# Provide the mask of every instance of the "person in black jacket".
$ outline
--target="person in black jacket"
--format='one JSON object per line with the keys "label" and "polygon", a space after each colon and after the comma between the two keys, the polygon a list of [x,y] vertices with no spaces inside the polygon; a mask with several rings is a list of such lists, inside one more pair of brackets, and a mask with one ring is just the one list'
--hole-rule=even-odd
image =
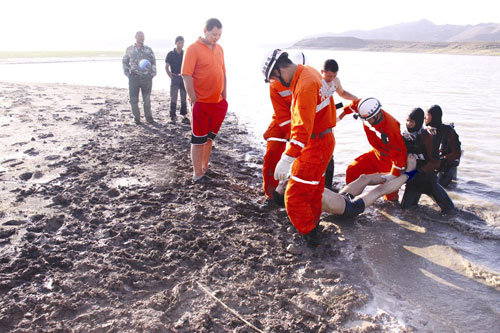
{"label": "person in black jacket", "polygon": [[447,125],[442,123],[442,108],[438,105],[433,105],[429,110],[430,119],[428,125],[426,124],[431,131],[435,130],[435,131],[439,137],[439,153],[441,163],[438,172],[438,182],[444,187],[448,186],[454,178],[456,180],[457,168],[460,162],[461,152],[461,144],[458,135],[454,129],[454,124]]}
{"label": "person in black jacket", "polygon": [[[427,129],[422,128],[424,117],[424,111],[420,108],[415,108],[409,115],[406,124],[407,130],[402,134],[409,154],[414,154],[417,159],[417,173],[413,179],[407,183],[401,204],[402,208],[408,208],[417,205],[422,193],[424,193],[431,197],[439,206],[443,213],[451,213],[454,209],[454,204],[442,186],[438,183],[436,170],[440,167],[439,151],[440,141],[442,134],[439,130]],[[434,125],[431,108],[425,117],[426,125],[430,126]],[[436,113],[435,119],[439,118]]]}

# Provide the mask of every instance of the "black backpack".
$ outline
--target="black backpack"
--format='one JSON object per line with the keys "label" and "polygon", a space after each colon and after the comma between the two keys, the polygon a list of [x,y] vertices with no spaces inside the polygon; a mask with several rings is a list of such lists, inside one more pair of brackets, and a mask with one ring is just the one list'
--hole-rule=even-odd
{"label": "black backpack", "polygon": [[[461,156],[462,155],[461,144],[458,133],[455,131],[455,127],[453,122],[448,125],[444,124],[442,125],[443,129],[442,137],[441,137],[439,150],[440,152],[440,157],[442,158],[454,149],[450,145],[452,144],[449,142],[449,138],[450,130],[454,132],[456,136],[455,147],[459,152],[460,150],[460,156]],[[460,162],[460,157],[454,161],[454,166],[458,166]]]}

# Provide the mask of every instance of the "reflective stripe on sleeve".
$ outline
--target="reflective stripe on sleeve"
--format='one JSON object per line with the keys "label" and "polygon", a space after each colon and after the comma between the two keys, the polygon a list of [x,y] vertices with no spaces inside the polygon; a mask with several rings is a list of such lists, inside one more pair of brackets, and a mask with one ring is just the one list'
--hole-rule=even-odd
{"label": "reflective stripe on sleeve", "polygon": [[311,185],[318,185],[321,183],[318,181],[310,181],[304,180],[295,176],[291,175],[290,178],[297,182],[298,182]]}
{"label": "reflective stripe on sleeve", "polygon": [[291,123],[291,119],[289,120],[288,120],[279,124],[280,127],[282,127],[286,125]]}
{"label": "reflective stripe on sleeve", "polygon": [[317,104],[316,111],[317,112],[319,112],[320,111],[327,106],[330,105],[330,98],[327,98],[318,105]]}
{"label": "reflective stripe on sleeve", "polygon": [[394,164],[391,166],[396,169],[403,170],[404,168],[403,167],[399,167]]}
{"label": "reflective stripe on sleeve", "polygon": [[285,143],[289,141],[287,139],[279,138],[271,137],[266,140],[267,141],[272,141],[285,142]]}
{"label": "reflective stripe on sleeve", "polygon": [[278,92],[281,97],[286,97],[292,95],[292,92],[289,90],[286,90]]}
{"label": "reflective stripe on sleeve", "polygon": [[306,147],[304,146],[306,145],[301,142],[294,139],[293,138],[290,142],[295,144],[301,147],[302,148]]}

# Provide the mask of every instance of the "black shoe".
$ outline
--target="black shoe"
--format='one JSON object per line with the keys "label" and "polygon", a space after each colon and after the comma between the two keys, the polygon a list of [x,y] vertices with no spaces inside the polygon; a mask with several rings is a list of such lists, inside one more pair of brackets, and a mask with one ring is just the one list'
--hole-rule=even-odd
{"label": "black shoe", "polygon": [[136,118],[134,119],[135,123],[135,124],[140,125],[138,124],[142,124],[141,123],[140,119]]}
{"label": "black shoe", "polygon": [[190,125],[190,120],[186,117],[185,116],[182,120],[182,123],[185,124]]}
{"label": "black shoe", "polygon": [[308,234],[304,235],[304,238],[306,242],[309,247],[319,247],[322,234],[318,224],[313,230],[311,230]]}
{"label": "black shoe", "polygon": [[193,183],[196,184],[200,185],[209,184],[211,183],[211,179],[207,176],[205,175],[195,180],[193,178]]}
{"label": "black shoe", "polygon": [[177,120],[176,117],[171,117],[171,123],[174,123],[175,124]]}
{"label": "black shoe", "polygon": [[270,198],[266,198],[266,200],[258,207],[262,210],[265,210],[272,209],[276,208],[275,202]]}
{"label": "black shoe", "polygon": [[283,208],[285,207],[284,196],[285,195],[280,194],[276,191],[273,191],[272,196],[275,203],[279,206]]}
{"label": "black shoe", "polygon": [[155,124],[155,122],[153,118],[146,118],[146,121],[151,124]]}

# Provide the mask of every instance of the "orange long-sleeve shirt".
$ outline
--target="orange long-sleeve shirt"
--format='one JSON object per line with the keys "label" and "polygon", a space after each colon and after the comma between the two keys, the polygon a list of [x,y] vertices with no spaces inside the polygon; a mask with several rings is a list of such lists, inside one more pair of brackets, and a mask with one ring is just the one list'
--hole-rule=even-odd
{"label": "orange long-sleeve shirt", "polygon": [[363,126],[368,140],[372,147],[381,155],[389,157],[393,165],[391,173],[397,176],[406,165],[407,157],[407,149],[400,131],[400,123],[388,113],[382,109],[383,117],[381,122],[373,126],[366,122],[363,122]]}
{"label": "orange long-sleeve shirt", "polygon": [[291,130],[290,143],[285,152],[289,156],[295,157],[299,156],[302,149],[308,144],[312,134],[320,133],[335,126],[335,111],[331,108],[336,108],[331,97],[320,92],[322,85],[320,73],[313,68],[308,66],[298,65],[290,85],[290,90],[292,94],[291,119]]}

